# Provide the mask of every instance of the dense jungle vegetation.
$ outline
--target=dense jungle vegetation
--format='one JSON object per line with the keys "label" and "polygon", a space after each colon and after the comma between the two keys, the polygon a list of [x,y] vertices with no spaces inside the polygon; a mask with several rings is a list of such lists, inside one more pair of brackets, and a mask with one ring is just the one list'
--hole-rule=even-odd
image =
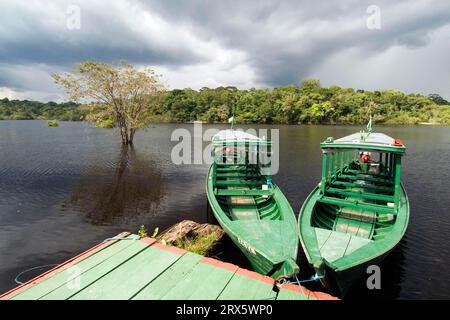
{"label": "dense jungle vegetation", "polygon": [[[450,103],[437,94],[426,96],[418,94],[406,94],[396,90],[368,91],[343,88],[337,86],[323,87],[317,79],[304,80],[298,87],[293,85],[271,89],[255,89],[243,90],[233,87],[203,88],[199,90],[185,89],[178,89],[162,92],[157,104],[148,109],[154,121],[175,122],[183,122],[202,121],[212,123],[223,123],[234,114],[236,123],[318,124],[358,124],[367,122],[370,113],[374,116],[374,123],[397,124],[413,124],[421,122],[429,122],[439,124],[450,124]],[[64,103],[9,100],[5,98],[0,101],[0,119],[26,120],[31,119],[48,119],[77,121],[89,119],[97,108],[69,102]]]}

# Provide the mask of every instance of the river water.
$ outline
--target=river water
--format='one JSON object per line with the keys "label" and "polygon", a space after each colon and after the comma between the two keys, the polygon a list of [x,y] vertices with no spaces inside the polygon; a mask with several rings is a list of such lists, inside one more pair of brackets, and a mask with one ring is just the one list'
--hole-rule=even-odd
{"label": "river water", "polygon": [[[62,262],[102,241],[123,231],[137,232],[141,223],[148,227],[150,234],[156,226],[161,230],[186,218],[204,223],[207,219],[206,212],[205,178],[208,168],[208,164],[176,165],[171,161],[171,151],[178,141],[171,141],[171,136],[175,129],[183,128],[193,133],[193,125],[155,124],[137,133],[134,148],[122,149],[117,130],[97,129],[83,122],[60,122],[60,127],[48,128],[45,121],[0,121],[0,293],[16,286],[14,279],[21,271],[37,266]],[[450,279],[447,275],[447,267],[450,263],[450,128],[425,126],[375,126],[375,131],[381,131],[403,141],[407,147],[407,155],[403,158],[402,179],[410,199],[411,217],[407,233],[397,249],[381,264],[381,290],[367,290],[364,279],[351,290],[348,299],[450,299]],[[252,128],[279,129],[279,171],[273,178],[286,195],[296,213],[309,193],[319,181],[321,169],[321,153],[318,144],[328,136],[339,137],[361,130],[354,126],[252,126]],[[217,252],[217,258],[248,267],[247,263],[229,240],[224,239]],[[312,272],[305,263],[305,259],[300,251],[301,278],[308,278]],[[41,268],[22,276],[22,281],[46,270]],[[222,129],[226,126],[203,125],[204,130],[211,128]]]}

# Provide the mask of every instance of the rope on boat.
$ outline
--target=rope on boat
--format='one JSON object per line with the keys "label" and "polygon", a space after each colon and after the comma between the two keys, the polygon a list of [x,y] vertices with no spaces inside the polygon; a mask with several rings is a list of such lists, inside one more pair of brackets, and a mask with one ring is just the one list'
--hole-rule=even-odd
{"label": "rope on boat", "polygon": [[315,274],[308,279],[303,280],[299,281],[296,276],[296,279],[298,283],[302,283],[309,282],[318,281],[322,278],[324,277],[322,276],[320,276],[316,274]]}
{"label": "rope on boat", "polygon": [[300,285],[302,283],[308,282],[319,281],[324,276],[320,276],[316,274],[315,274],[308,279],[302,280],[300,280],[298,279],[297,275],[294,276],[295,280],[296,281],[285,281],[285,283],[292,284],[296,284]]}
{"label": "rope on boat", "polygon": [[46,267],[53,267],[58,265],[60,264],[46,264],[48,265],[43,265],[30,268],[24,271],[23,271],[16,276],[14,280],[17,284],[21,285],[25,282],[21,282],[19,279],[19,277],[26,273],[27,273],[34,270],[39,269]]}
{"label": "rope on boat", "polygon": [[314,274],[311,278],[303,280],[299,280],[296,274],[295,277],[294,275],[295,281],[286,281],[286,283],[291,284],[296,284],[299,286],[300,290],[303,295],[306,295],[301,284],[302,283],[308,282],[319,281],[324,276],[319,276],[316,274]]}

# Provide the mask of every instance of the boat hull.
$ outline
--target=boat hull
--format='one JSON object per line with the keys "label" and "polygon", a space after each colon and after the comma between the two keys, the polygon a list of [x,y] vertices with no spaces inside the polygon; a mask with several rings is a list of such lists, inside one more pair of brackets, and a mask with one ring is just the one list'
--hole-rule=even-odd
{"label": "boat hull", "polygon": [[[320,279],[322,285],[331,293],[336,296],[345,297],[354,284],[358,281],[365,276],[371,276],[368,272],[368,268],[373,265],[377,265],[385,259],[392,250],[389,251],[371,260],[341,271],[336,269],[329,265],[325,266],[325,270],[324,277]],[[320,269],[315,269],[316,273],[322,272]]]}
{"label": "boat hull", "polygon": [[[369,266],[378,264],[392,252],[401,240],[406,230],[409,220],[409,202],[404,188],[402,184],[401,189],[400,205],[396,221],[390,235],[387,235],[385,239],[370,243],[370,249],[365,251],[365,246],[354,252],[355,258],[350,257],[346,257],[347,260],[327,261],[321,254],[317,239],[314,233],[311,219],[316,205],[320,196],[319,186],[310,194],[304,203],[300,211],[298,222],[298,230],[300,241],[309,263],[315,269],[316,274],[320,276],[322,285],[336,295],[344,297],[355,282],[362,278],[365,275],[369,276],[368,269]],[[361,256],[359,260],[355,257]]]}
{"label": "boat hull", "polygon": [[[212,166],[207,176],[206,189],[210,209],[218,223],[233,242],[242,252],[246,257],[254,270],[261,274],[268,275],[274,278],[287,277],[294,276],[299,270],[296,261],[298,246],[298,239],[296,229],[296,220],[292,208],[285,197],[276,185],[273,185],[273,198],[276,202],[282,216],[281,220],[271,220],[257,219],[253,221],[231,221],[219,203],[212,184]],[[277,239],[283,239],[285,245],[279,244],[279,247],[283,254],[275,253]],[[255,237],[260,241],[256,243],[267,242],[267,247],[255,244]],[[284,238],[280,236],[284,234]]]}

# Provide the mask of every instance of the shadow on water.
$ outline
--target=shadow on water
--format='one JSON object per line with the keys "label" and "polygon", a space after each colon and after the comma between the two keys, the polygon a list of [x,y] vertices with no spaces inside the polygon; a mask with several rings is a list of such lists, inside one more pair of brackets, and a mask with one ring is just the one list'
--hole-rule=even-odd
{"label": "shadow on water", "polygon": [[366,300],[370,299],[375,300],[393,300],[399,298],[401,290],[401,285],[404,275],[404,264],[405,260],[404,251],[404,246],[406,245],[406,241],[402,240],[398,246],[379,264],[381,275],[381,289],[376,289],[368,290],[366,281],[371,274],[364,275],[357,283],[355,283],[348,293],[345,298],[349,300]]}
{"label": "shadow on water", "polygon": [[162,173],[152,161],[144,157],[140,157],[139,153],[132,147],[123,147],[120,152],[118,161],[112,166],[98,168],[94,166],[87,176],[74,188],[69,200],[64,205],[65,207],[74,206],[80,211],[85,213],[85,217],[92,225],[109,225],[117,222],[121,224],[134,221],[143,217],[157,214],[164,192],[165,183]]}

